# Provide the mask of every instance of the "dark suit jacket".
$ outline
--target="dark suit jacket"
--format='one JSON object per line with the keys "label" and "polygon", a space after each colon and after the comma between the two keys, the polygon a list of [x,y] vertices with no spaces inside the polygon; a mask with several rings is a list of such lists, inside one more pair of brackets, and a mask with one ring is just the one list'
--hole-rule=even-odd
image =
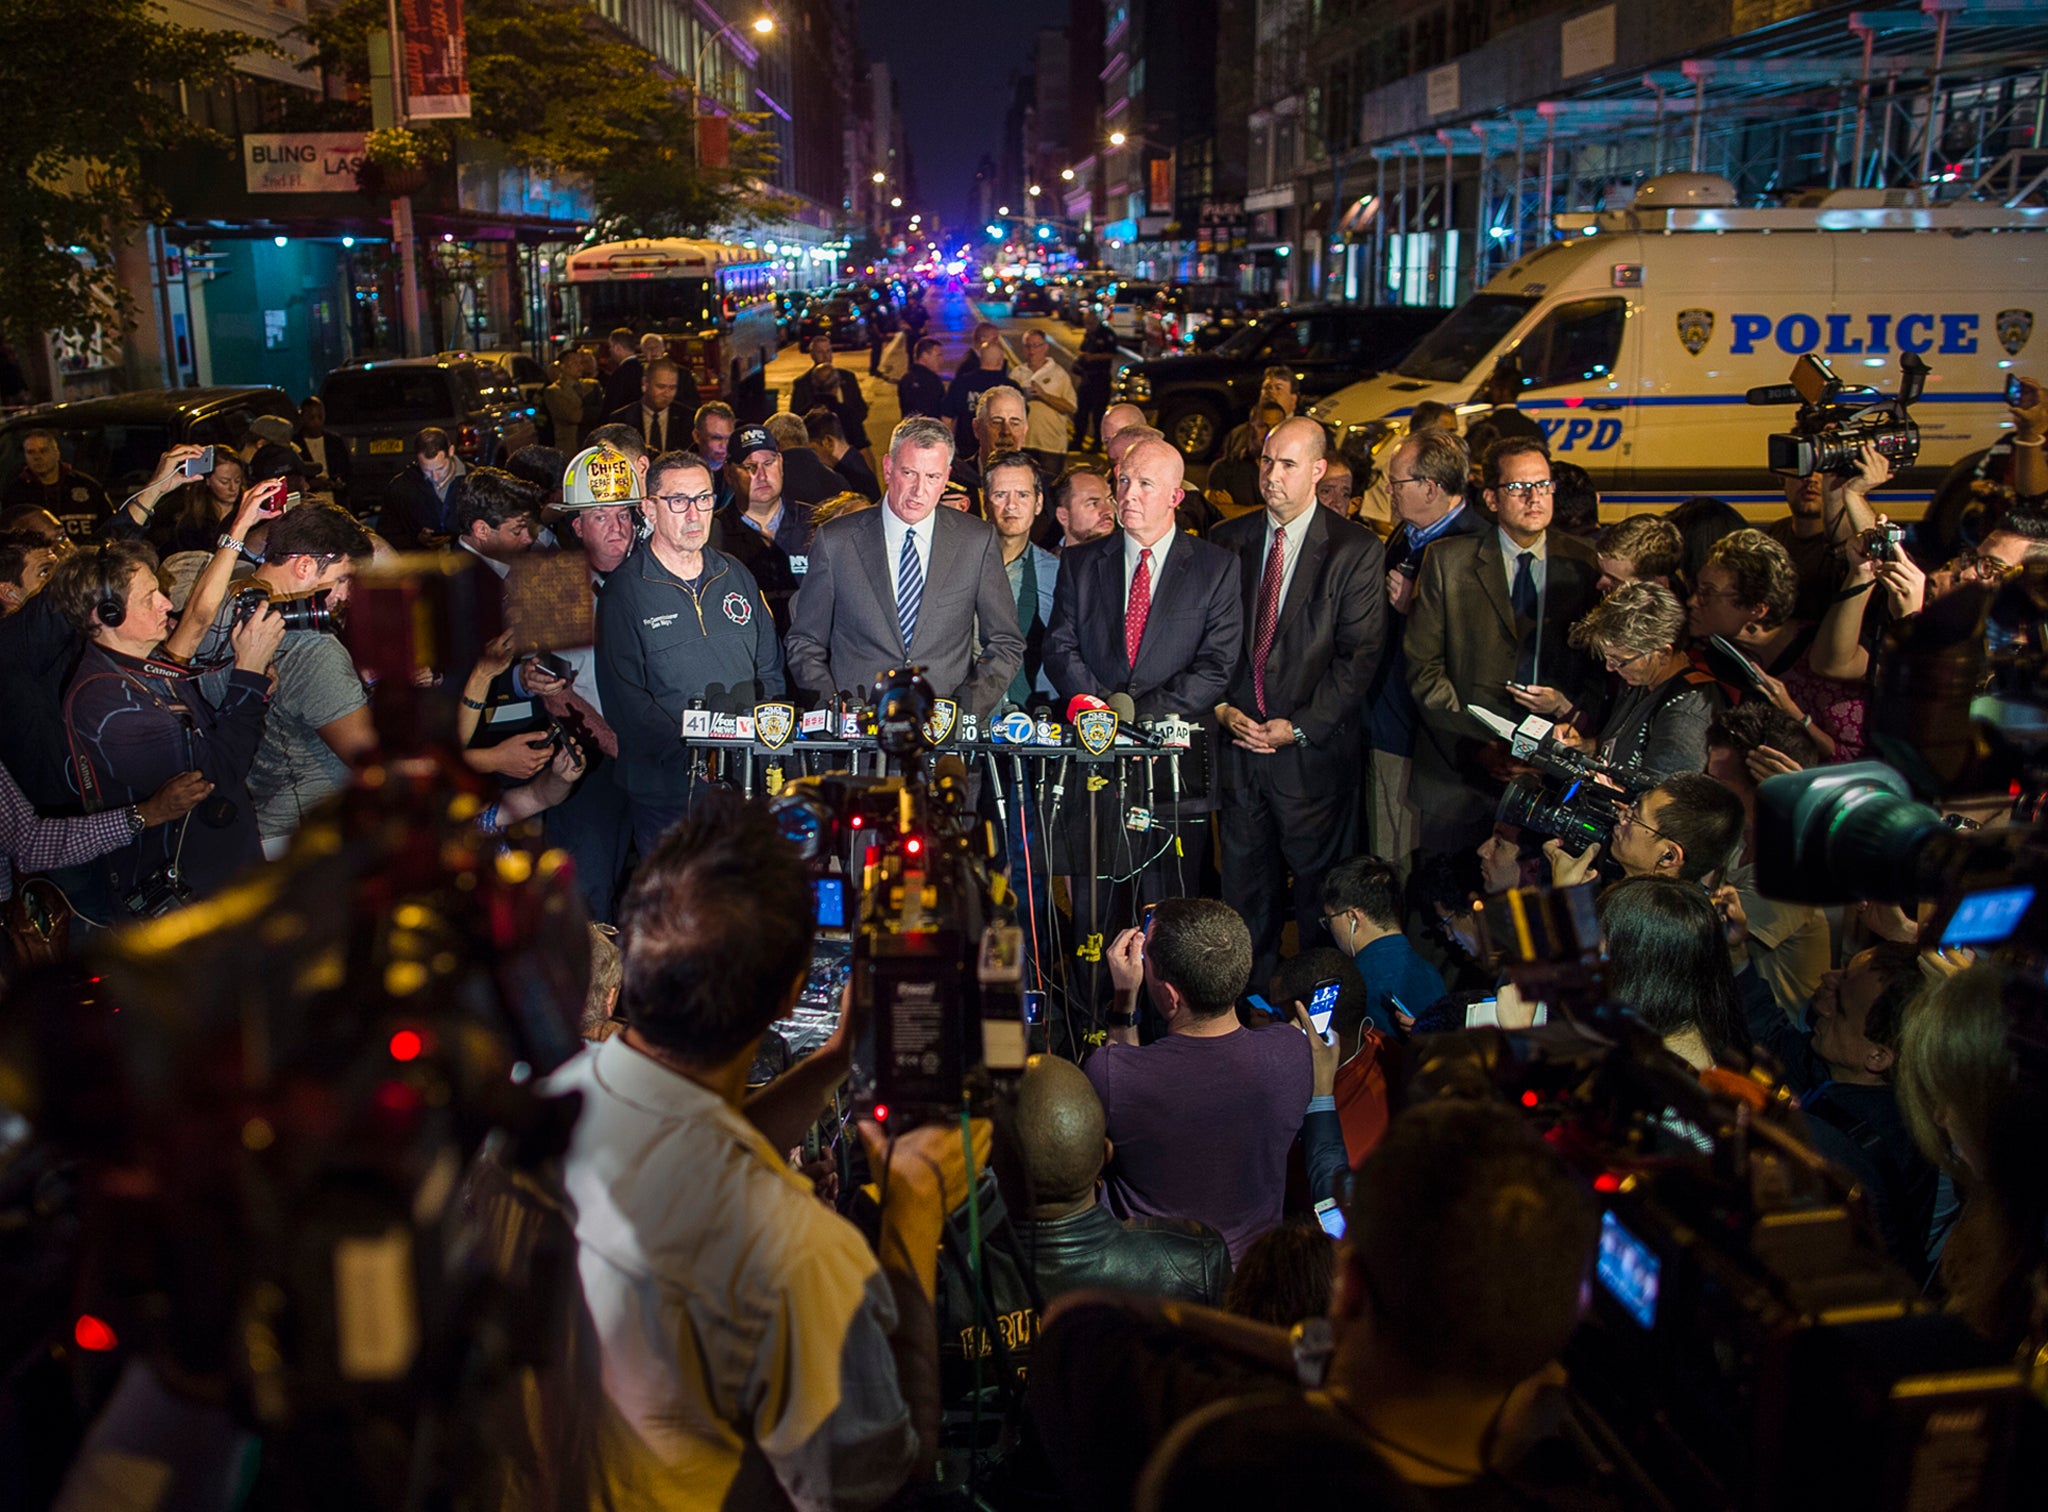
{"label": "dark suit jacket", "polygon": [[791,412],[801,417],[818,404],[824,404],[838,416],[849,445],[859,451],[870,444],[866,428],[869,410],[857,376],[853,371],[835,368],[837,393],[817,382],[815,368],[808,370],[794,381],[791,391]]}
{"label": "dark suit jacket", "polygon": [[[692,411],[685,409],[680,401],[671,404],[667,413],[662,450],[693,449],[696,445],[691,429]],[[604,416],[603,424],[624,426],[645,437],[641,405],[637,398]]]}
{"label": "dark suit jacket", "polygon": [[637,405],[642,391],[644,376],[644,365],[636,354],[620,363],[604,382],[604,410],[607,416],[618,409]]}
{"label": "dark suit jacket", "polygon": [[808,505],[815,505],[846,490],[845,480],[816,452],[807,446],[792,448],[781,453],[784,470],[783,496],[785,500]]}
{"label": "dark suit jacket", "polygon": [[864,694],[878,674],[893,667],[921,664],[934,691],[984,720],[995,707],[1022,663],[1025,648],[995,532],[987,523],[944,507],[936,508],[926,582],[912,645],[903,645],[884,540],[882,506],[834,519],[817,531],[810,548],[807,572],[791,604],[786,656],[791,682],[820,700],[843,688]]}
{"label": "dark suit jacket", "polygon": [[[1309,748],[1277,752],[1275,761],[1302,761],[1305,771],[1354,766],[1360,741],[1357,711],[1385,650],[1386,626],[1384,547],[1370,531],[1311,503],[1288,590],[1280,610],[1266,668],[1266,718],[1289,718],[1309,739]],[[1251,655],[1257,630],[1258,597],[1267,555],[1267,514],[1262,509],[1219,525],[1210,540],[1236,557],[1240,567],[1244,644],[1226,701],[1258,720]]]}
{"label": "dark suit jacket", "polygon": [[1213,722],[1214,707],[1224,696],[1241,653],[1245,625],[1235,557],[1219,546],[1182,534],[1174,541],[1155,586],[1135,667],[1125,656],[1124,532],[1117,532],[1069,550],[1063,556],[1045,642],[1044,669],[1064,702],[1079,694],[1127,693],[1140,720],[1168,715]]}
{"label": "dark suit jacket", "polygon": [[[1508,694],[1505,684],[1516,677],[1518,642],[1498,528],[1488,528],[1479,534],[1441,538],[1427,548],[1404,639],[1410,688],[1420,714],[1414,753],[1413,793],[1419,810],[1452,822],[1481,821],[1498,797],[1498,786],[1478,767],[1477,751],[1494,737],[1464,709],[1468,702],[1517,723],[1527,714]],[[1554,530],[1549,532],[1538,680],[1578,699],[1597,683],[1598,667],[1567,646],[1569,627],[1597,600],[1598,560],[1589,544]]]}
{"label": "dark suit jacket", "polygon": [[832,468],[845,481],[852,491],[859,493],[872,500],[879,501],[882,491],[881,484],[858,449],[849,449]]}

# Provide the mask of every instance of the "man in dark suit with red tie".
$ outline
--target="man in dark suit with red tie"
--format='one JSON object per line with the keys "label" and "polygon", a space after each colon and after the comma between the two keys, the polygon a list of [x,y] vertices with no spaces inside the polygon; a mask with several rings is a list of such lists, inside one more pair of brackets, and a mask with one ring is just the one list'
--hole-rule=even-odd
{"label": "man in dark suit with red tie", "polygon": [[[1140,721],[1175,715],[1211,729],[1239,657],[1244,631],[1236,559],[1222,548],[1176,530],[1174,512],[1182,494],[1183,462],[1177,450],[1164,441],[1144,441],[1124,456],[1117,484],[1118,532],[1072,548],[1063,557],[1045,638],[1043,667],[1064,705],[1077,695],[1128,695]],[[1082,779],[1072,778],[1061,829],[1073,888],[1076,929],[1083,941],[1131,918],[1131,898],[1121,885],[1108,900],[1093,883],[1103,877],[1128,878],[1139,902],[1192,893],[1200,863],[1200,821],[1215,806],[1206,793],[1188,793],[1174,806],[1163,761],[1155,758],[1133,773],[1131,762],[1120,762],[1110,784],[1095,796],[1095,865],[1089,874],[1089,800],[1072,794]],[[1128,824],[1133,807],[1145,807],[1160,822],[1136,832]]]}
{"label": "man in dark suit with red tie", "polygon": [[1327,436],[1319,423],[1296,417],[1277,426],[1266,436],[1259,461],[1259,488],[1265,509],[1224,523],[1211,538],[1239,563],[1246,642],[1225,702],[1216,710],[1223,734],[1224,803],[1219,818],[1224,899],[1244,917],[1252,936],[1254,982],[1266,981],[1277,962],[1292,875],[1293,907],[1302,951],[1320,941],[1322,875],[1351,852],[1361,735],[1358,710],[1384,650],[1386,617],[1383,546],[1370,531],[1317,506],[1315,489],[1326,468]]}

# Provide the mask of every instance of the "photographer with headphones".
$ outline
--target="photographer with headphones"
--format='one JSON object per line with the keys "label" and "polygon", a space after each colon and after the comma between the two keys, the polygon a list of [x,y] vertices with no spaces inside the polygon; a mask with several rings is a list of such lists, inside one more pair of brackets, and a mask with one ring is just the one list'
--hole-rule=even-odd
{"label": "photographer with headphones", "polygon": [[57,610],[88,641],[65,695],[64,714],[74,780],[89,813],[136,804],[180,773],[196,770],[213,786],[212,796],[177,822],[146,831],[138,813],[133,842],[108,858],[116,915],[150,917],[215,891],[262,852],[246,779],[260,741],[272,685],[269,668],[285,629],[281,616],[266,606],[231,636],[233,662],[218,709],[200,695],[196,671],[165,652],[173,607],[158,585],[155,553],[138,542],[105,542],[62,563],[44,590]]}

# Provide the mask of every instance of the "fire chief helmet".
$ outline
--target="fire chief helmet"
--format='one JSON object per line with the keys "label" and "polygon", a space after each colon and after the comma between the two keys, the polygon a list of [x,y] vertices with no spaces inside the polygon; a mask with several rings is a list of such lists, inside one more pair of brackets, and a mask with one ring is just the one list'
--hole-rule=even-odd
{"label": "fire chief helmet", "polygon": [[582,451],[571,460],[564,475],[562,506],[570,509],[639,504],[642,496],[637,475],[630,457],[611,446],[601,444]]}

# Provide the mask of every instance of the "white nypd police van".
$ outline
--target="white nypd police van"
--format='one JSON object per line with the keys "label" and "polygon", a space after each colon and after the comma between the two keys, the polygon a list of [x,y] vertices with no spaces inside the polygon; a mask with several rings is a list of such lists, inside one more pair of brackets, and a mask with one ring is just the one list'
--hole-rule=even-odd
{"label": "white nypd police van", "polygon": [[1679,173],[1645,181],[1629,209],[1555,217],[1562,238],[1521,259],[1453,312],[1394,369],[1334,393],[1312,409],[1350,449],[1382,448],[1425,399],[1468,407],[1505,358],[1521,373],[1520,410],[1544,426],[1554,457],[1585,466],[1601,490],[1603,519],[1711,494],[1764,515],[1783,509],[1783,492],[1765,469],[1766,434],[1790,428],[1795,409],[1750,407],[1746,390],[1785,383],[1798,356],[1823,357],[1844,382],[1896,393],[1900,352],[1920,353],[1932,372],[1913,414],[1923,433],[1920,457],[1883,495],[1897,514],[1917,516],[1950,466],[1996,441],[2010,423],[2003,399],[2008,370],[2048,376],[2048,336],[2031,349],[2038,313],[2048,316],[2048,210],[1962,202],[1919,208],[1896,205],[1900,191],[1838,190],[1812,208],[1736,209],[1733,185],[1718,176]]}

